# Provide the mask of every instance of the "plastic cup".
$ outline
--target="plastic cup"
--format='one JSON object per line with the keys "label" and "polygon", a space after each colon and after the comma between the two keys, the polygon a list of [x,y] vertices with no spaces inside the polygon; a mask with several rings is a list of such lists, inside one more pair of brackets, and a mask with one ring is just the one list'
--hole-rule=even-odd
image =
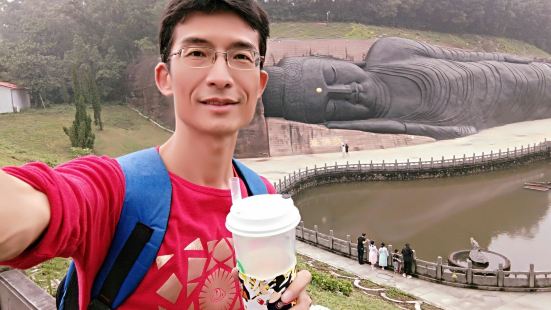
{"label": "plastic cup", "polygon": [[268,195],[258,195],[235,201],[226,220],[226,228],[232,232],[240,280],[242,287],[244,307],[249,310],[263,309],[288,309],[292,305],[284,305],[280,300],[281,295],[296,276],[295,229],[300,221],[300,215],[291,198],[284,198],[280,195],[270,194]]}

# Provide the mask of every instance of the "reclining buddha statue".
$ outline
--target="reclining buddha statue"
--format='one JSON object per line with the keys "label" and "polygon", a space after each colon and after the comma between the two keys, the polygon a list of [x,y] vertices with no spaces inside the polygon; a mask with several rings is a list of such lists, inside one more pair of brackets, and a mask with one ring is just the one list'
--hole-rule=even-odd
{"label": "reclining buddha statue", "polygon": [[262,98],[266,117],[282,117],[288,120],[316,124],[323,124],[329,128],[357,130],[379,133],[399,133],[432,137],[436,139],[449,139],[474,134],[480,130],[510,123],[551,117],[551,65],[508,54],[473,52],[435,46],[406,39],[390,37],[380,39],[371,47],[364,62],[356,63],[325,57],[291,57],[282,59],[274,66],[265,68],[270,77],[267,88]]}

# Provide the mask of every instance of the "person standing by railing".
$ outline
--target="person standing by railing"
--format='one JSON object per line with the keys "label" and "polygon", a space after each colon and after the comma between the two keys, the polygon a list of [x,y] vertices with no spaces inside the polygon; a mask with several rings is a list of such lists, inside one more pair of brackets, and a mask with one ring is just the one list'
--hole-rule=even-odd
{"label": "person standing by railing", "polygon": [[366,233],[362,233],[361,236],[359,236],[357,241],[358,261],[360,265],[364,264],[364,248],[366,241]]}
{"label": "person standing by railing", "polygon": [[403,260],[404,266],[404,270],[403,277],[411,278],[412,272],[412,268],[413,258],[414,254],[412,249],[410,248],[410,244],[406,243],[404,248],[403,248],[401,252]]}
{"label": "person standing by railing", "polygon": [[379,250],[379,265],[383,271],[388,264],[388,259],[389,253],[384,242],[382,242],[380,247]]}
{"label": "person standing by railing", "polygon": [[398,249],[395,249],[393,254],[392,255],[392,259],[393,263],[394,273],[400,273],[401,271],[400,257],[399,254]]}
{"label": "person standing by railing", "polygon": [[372,270],[374,270],[376,263],[377,265],[378,253],[379,253],[374,240],[371,240],[369,246],[369,263],[371,264]]}

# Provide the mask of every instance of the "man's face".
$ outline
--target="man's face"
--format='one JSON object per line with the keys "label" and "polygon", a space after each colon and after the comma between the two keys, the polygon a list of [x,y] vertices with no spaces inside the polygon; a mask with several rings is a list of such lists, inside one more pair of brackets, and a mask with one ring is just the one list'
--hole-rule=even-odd
{"label": "man's face", "polygon": [[[215,62],[212,66],[205,68],[191,68],[184,65],[180,57],[174,55],[170,59],[170,69],[164,64],[159,64],[156,69],[156,78],[159,89],[165,95],[173,95],[174,99],[177,130],[194,131],[201,134],[220,135],[232,135],[251,121],[254,114],[257,101],[261,96],[267,81],[267,73],[257,68],[250,70],[239,70],[228,67],[223,54],[218,54]],[[211,14],[195,13],[186,17],[185,21],[176,26],[173,35],[173,45],[171,49],[171,54],[176,52],[184,46],[196,46],[212,48],[218,52],[224,52],[236,47],[249,46],[258,52],[259,48],[259,34],[236,15],[229,13],[221,13]]]}

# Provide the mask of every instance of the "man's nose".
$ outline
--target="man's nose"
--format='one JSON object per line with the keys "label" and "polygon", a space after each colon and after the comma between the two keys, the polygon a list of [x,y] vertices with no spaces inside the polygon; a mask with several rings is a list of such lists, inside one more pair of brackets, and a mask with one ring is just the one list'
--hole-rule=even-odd
{"label": "man's nose", "polygon": [[213,86],[219,88],[230,88],[233,84],[233,78],[230,71],[231,70],[228,66],[226,59],[226,55],[222,54],[216,54],[214,62],[212,66],[211,66],[207,76],[206,81],[209,86]]}

